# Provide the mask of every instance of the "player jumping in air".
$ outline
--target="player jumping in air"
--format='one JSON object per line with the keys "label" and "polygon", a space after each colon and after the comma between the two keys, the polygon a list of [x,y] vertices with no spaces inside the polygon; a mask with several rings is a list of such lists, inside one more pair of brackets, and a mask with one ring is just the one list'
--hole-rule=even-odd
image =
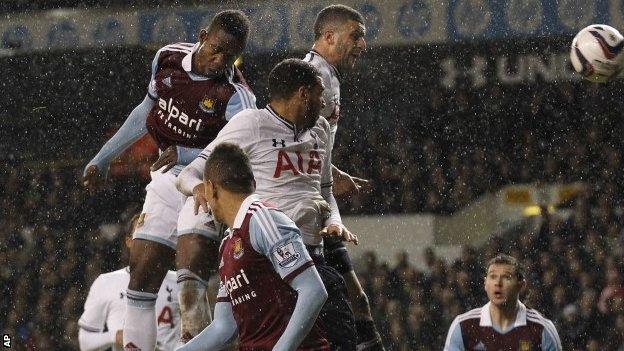
{"label": "player jumping in air", "polygon": [[186,198],[176,190],[174,182],[177,174],[189,162],[212,140],[231,117],[246,108],[255,108],[255,98],[248,88],[241,74],[232,64],[243,52],[249,32],[249,20],[241,11],[224,11],[215,15],[209,27],[200,31],[198,43],[179,43],[165,46],[157,52],[152,64],[152,74],[147,96],[131,113],[121,128],[105,145],[85,169],[84,184],[88,187],[94,186],[106,171],[111,160],[148,131],[163,152],[153,167],[142,212],[143,220],[135,231],[130,261],[130,279],[127,292],[128,306],[123,336],[126,350],[153,351],[156,341],[156,331],[154,306],[159,288],[168,268],[172,266],[177,243],[176,261],[182,316],[182,339],[188,339],[203,329],[210,322],[210,311],[206,297],[206,281],[209,277],[211,267],[216,263],[219,229],[209,213],[202,213],[198,216],[178,218]]}
{"label": "player jumping in air", "polygon": [[[319,11],[314,26],[315,41],[312,49],[306,56],[304,60],[309,61],[321,72],[323,81],[325,86],[324,95],[327,105],[321,110],[321,115],[329,121],[331,129],[332,146],[338,126],[338,122],[340,114],[340,80],[342,75],[352,70],[357,59],[365,49],[366,45],[364,37],[365,33],[364,19],[360,13],[350,7],[342,5],[331,5]],[[337,269],[344,277],[356,320],[358,350],[383,350],[383,345],[372,318],[368,299],[355,273],[346,248],[343,242],[334,238],[325,238],[325,256],[329,265]],[[356,192],[362,188],[368,186],[367,181],[347,174],[333,166],[334,188],[337,194]],[[349,331],[338,328],[328,328],[329,333],[345,334]],[[326,323],[331,323],[332,319],[329,315]],[[320,315],[323,320],[325,315]]]}
{"label": "player jumping in air", "polygon": [[206,206],[202,178],[206,160],[216,145],[223,142],[234,143],[243,149],[250,159],[256,182],[256,194],[259,198],[274,203],[296,223],[303,235],[303,241],[315,262],[330,296],[321,314],[331,315],[334,322],[333,327],[351,331],[350,337],[339,340],[328,340],[340,344],[343,350],[355,350],[355,328],[353,314],[349,304],[343,279],[337,271],[325,265],[323,256],[321,230],[325,229],[328,235],[342,235],[343,240],[352,241],[358,240],[342,224],[339,212],[332,191],[330,125],[324,118],[319,117],[319,111],[324,107],[323,84],[319,72],[313,65],[298,59],[289,59],[281,62],[270,72],[268,82],[270,101],[265,109],[242,111],[228,123],[213,142],[190,164],[178,176],[178,189],[187,195],[193,195],[197,205]]}

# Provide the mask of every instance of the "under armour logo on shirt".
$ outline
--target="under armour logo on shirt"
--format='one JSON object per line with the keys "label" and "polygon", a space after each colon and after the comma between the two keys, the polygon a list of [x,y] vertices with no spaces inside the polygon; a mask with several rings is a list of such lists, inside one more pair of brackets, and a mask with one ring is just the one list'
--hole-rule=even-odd
{"label": "under armour logo on shirt", "polygon": [[281,139],[280,140],[279,142],[278,139],[272,139],[273,145],[273,147],[278,147],[276,146],[281,145],[281,147],[285,147],[285,140]]}

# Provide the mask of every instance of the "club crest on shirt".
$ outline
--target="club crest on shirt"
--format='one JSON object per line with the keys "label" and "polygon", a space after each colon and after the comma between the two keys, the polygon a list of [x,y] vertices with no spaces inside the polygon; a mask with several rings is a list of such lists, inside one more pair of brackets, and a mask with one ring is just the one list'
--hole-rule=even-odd
{"label": "club crest on shirt", "polygon": [[519,346],[519,350],[522,351],[530,351],[531,349],[531,345],[530,341],[526,340],[520,340]]}
{"label": "club crest on shirt", "polygon": [[279,265],[283,268],[289,268],[294,266],[298,260],[301,255],[294,247],[293,243],[288,243],[283,245],[276,248],[273,252],[274,257],[276,258]]}
{"label": "club crest on shirt", "polygon": [[244,249],[242,245],[242,241],[241,238],[236,238],[232,247],[232,254],[233,258],[238,260],[239,259],[243,256],[244,253]]}
{"label": "club crest on shirt", "polygon": [[214,113],[215,111],[215,100],[206,96],[200,101],[199,106],[202,111],[206,113]]}

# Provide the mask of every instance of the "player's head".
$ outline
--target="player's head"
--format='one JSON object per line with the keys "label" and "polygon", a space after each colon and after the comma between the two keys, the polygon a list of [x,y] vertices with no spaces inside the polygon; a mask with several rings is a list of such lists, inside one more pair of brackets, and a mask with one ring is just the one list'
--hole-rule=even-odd
{"label": "player's head", "polygon": [[233,196],[240,198],[246,197],[252,194],[255,190],[255,181],[249,159],[242,149],[236,145],[231,143],[223,143],[216,146],[206,161],[204,173],[205,197],[216,220],[222,223],[225,223],[222,210],[226,201]]}
{"label": "player's head", "polygon": [[296,111],[297,119],[294,123],[299,127],[305,129],[313,127],[320,116],[321,109],[326,105],[322,95],[324,88],[320,73],[311,63],[298,59],[286,59],[277,64],[271,71],[268,78],[269,100],[272,102],[287,102],[292,109]]}
{"label": "player's head", "polygon": [[525,287],[526,283],[523,269],[520,263],[514,257],[504,254],[500,254],[489,260],[487,266],[487,271],[485,279],[485,290],[488,296],[489,301],[494,305],[500,307],[515,306],[520,294],[521,290]]}
{"label": "player's head", "polygon": [[337,67],[340,71],[344,71],[352,69],[357,59],[365,48],[366,44],[364,37],[366,30],[363,17],[359,12],[352,8],[344,5],[337,4],[328,6],[321,10],[318,15],[314,24],[315,44],[315,49],[323,51],[321,54],[333,65]]}
{"label": "player's head", "polygon": [[209,27],[201,30],[199,35],[200,45],[194,56],[193,63],[193,71],[200,74],[208,76],[216,76],[223,75],[227,69],[233,65],[235,61],[242,53],[246,45],[249,32],[250,23],[248,18],[243,12],[234,10],[227,10],[217,13],[214,17]]}

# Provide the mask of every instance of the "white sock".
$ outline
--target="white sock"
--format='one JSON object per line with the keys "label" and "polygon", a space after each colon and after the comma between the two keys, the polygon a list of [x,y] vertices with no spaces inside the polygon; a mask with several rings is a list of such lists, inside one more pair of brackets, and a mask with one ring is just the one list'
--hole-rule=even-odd
{"label": "white sock", "polygon": [[211,312],[207,296],[207,282],[191,271],[187,269],[179,269],[177,272],[178,279],[177,279],[179,291],[178,293],[181,315],[181,334],[182,338],[187,337],[186,332],[192,337],[198,335],[201,331],[209,325],[212,320]]}
{"label": "white sock", "polygon": [[140,292],[127,289],[126,294],[127,300],[127,304],[123,334],[124,351],[154,351],[156,346],[157,334],[157,330],[155,310],[155,304],[158,295],[153,293]]}

